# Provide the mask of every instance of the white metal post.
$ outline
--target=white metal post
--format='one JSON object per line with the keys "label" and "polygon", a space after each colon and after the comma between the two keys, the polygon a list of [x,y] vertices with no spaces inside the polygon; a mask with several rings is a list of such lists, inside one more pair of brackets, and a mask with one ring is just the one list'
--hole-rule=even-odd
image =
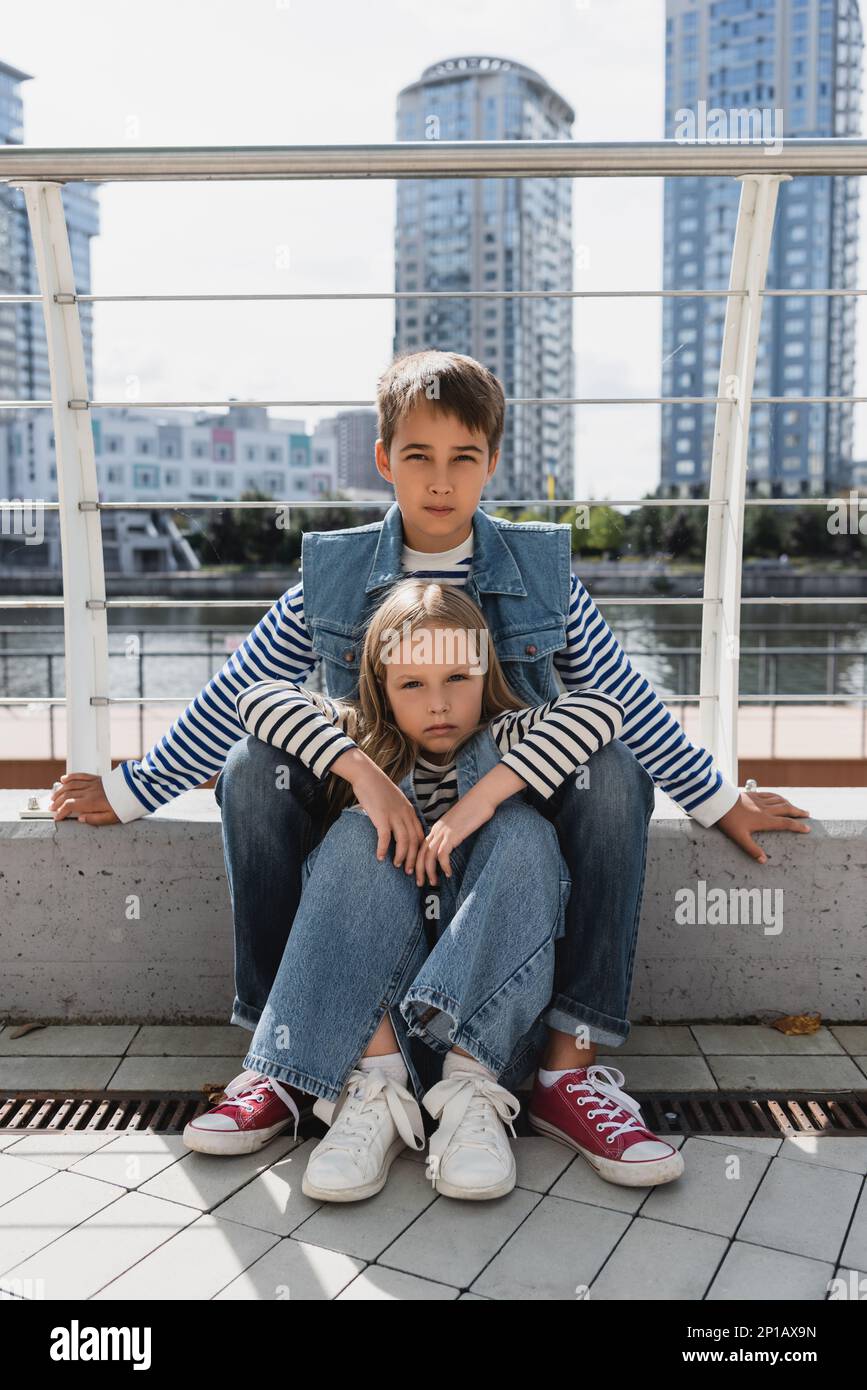
{"label": "white metal post", "polygon": [[110,770],[107,619],[98,489],[80,318],[60,182],[22,181],[13,183],[24,192],[42,297],[50,374],[59,511],[64,603],[67,770],[103,774]]}
{"label": "white metal post", "polygon": [[722,342],[720,376],[716,412],[709,487],[709,500],[708,514],[704,593],[701,647],[700,695],[701,743],[711,752],[722,774],[738,785],[737,724],[739,684],[739,650],[744,503],[751,405],[764,290],[779,184],[788,174],[741,175],[741,194],[732,255],[729,290],[746,292],[728,297]]}

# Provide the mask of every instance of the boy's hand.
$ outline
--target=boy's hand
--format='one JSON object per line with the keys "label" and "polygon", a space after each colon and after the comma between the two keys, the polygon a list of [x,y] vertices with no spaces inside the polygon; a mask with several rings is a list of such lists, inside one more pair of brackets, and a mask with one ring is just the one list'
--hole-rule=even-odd
{"label": "boy's hand", "polygon": [[432,885],[437,885],[437,865],[441,866],[447,877],[452,875],[450,856],[451,851],[483,824],[491,819],[499,803],[487,794],[480,781],[474,786],[437,820],[425,840],[417,859],[416,876],[418,885],[423,887],[426,876]]}
{"label": "boy's hand", "polygon": [[396,845],[394,863],[398,868],[405,860],[405,870],[409,875],[415,868],[417,854],[424,840],[423,828],[411,803],[398,786],[382,771],[371,763],[354,775],[351,783],[359,805],[368,814],[378,833],[376,856],[381,862],[386,856],[393,836]]}
{"label": "boy's hand", "polygon": [[777,792],[749,792],[741,791],[738,802],[715,824],[748,854],[763,864],[767,862],[767,855],[752,838],[752,833],[759,830],[786,830],[809,834],[810,827],[792,818],[809,816],[809,812],[794,806]]}
{"label": "boy's hand", "polygon": [[105,795],[101,776],[92,774],[62,774],[59,784],[54,786],[47,806],[56,821],[75,815],[81,823],[96,825],[119,824],[120,820],[112,808]]}

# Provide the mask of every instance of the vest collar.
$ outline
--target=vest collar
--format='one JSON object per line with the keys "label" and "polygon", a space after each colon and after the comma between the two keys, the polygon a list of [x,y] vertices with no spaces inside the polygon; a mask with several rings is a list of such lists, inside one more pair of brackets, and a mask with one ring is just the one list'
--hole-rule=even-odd
{"label": "vest collar", "polygon": [[[526,597],[527,593],[517,562],[495,523],[481,508],[477,508],[473,516],[473,548],[472,577],[479,592],[500,593]],[[395,501],[389,509],[383,521],[365,590],[368,593],[378,588],[390,585],[405,577],[401,562],[404,539],[400,509]]]}

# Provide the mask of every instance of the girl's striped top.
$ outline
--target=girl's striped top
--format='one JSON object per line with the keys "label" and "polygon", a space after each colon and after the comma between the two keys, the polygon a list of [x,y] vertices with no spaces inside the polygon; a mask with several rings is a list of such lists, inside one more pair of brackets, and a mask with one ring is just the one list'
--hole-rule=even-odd
{"label": "girl's striped top", "polygon": [[[529,785],[547,799],[570,773],[621,732],[624,707],[613,697],[593,690],[570,693],[541,705],[503,713],[492,720],[489,728],[505,764]],[[358,746],[346,733],[347,704],[319,695],[315,701],[302,687],[274,681],[260,681],[241,693],[237,701],[238,716],[247,731],[300,759],[318,777],[323,777],[346,750]],[[458,798],[456,762],[439,765],[420,757],[413,770],[413,784],[421,809],[429,820],[437,820]]]}
{"label": "girl's striped top", "polygon": [[[237,697],[254,683],[266,679],[303,683],[316,667],[317,659],[304,619],[302,582],[284,592],[219,670],[142,759],[123,762],[102,778],[106,797],[121,821],[128,822],[153,811],[220,771],[233,744],[246,734],[236,711]],[[626,712],[620,737],[659,788],[703,826],[712,825],[738,801],[738,791],[715,767],[710,753],[691,742],[647,680],[626,655],[578,576],[573,574],[565,647],[554,656],[554,667],[566,691],[594,688],[618,699]],[[463,585],[472,565],[473,531],[465,542],[447,552],[422,555],[404,550],[403,563],[406,574]]]}

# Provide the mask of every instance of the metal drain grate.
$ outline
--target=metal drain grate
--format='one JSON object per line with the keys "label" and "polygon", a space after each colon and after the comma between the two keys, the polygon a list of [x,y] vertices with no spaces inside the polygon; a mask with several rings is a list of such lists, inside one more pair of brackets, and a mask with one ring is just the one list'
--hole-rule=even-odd
{"label": "metal drain grate", "polygon": [[660,1135],[729,1135],[741,1137],[778,1138],[798,1135],[816,1137],[867,1137],[867,1091],[825,1093],[784,1091],[760,1094],[753,1091],[726,1092],[634,1093],[649,1128]]}
{"label": "metal drain grate", "polygon": [[124,1133],[137,1130],[160,1133],[181,1133],[188,1121],[208,1108],[208,1102],[201,1092],[117,1092],[95,1091],[66,1094],[60,1093],[30,1091],[4,1097],[0,1092],[0,1132],[76,1132],[109,1131]]}
{"label": "metal drain grate", "polygon": [[[742,1137],[777,1138],[799,1135],[818,1137],[867,1137],[867,1091],[826,1093],[804,1092],[703,1092],[633,1092],[649,1128],[659,1135],[729,1135]],[[65,1094],[45,1091],[30,1091],[0,1098],[0,1132],[74,1132],[91,1131],[181,1133],[188,1121],[209,1107],[201,1092],[119,1092],[94,1091]],[[520,1093],[524,1106],[515,1130],[520,1134],[531,1134],[526,1119],[527,1092]]]}

